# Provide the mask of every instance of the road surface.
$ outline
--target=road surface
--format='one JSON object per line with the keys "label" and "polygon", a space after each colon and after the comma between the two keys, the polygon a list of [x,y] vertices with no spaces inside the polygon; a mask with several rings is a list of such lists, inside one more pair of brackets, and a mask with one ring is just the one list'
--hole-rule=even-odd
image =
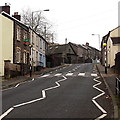
{"label": "road surface", "polygon": [[57,69],[54,71],[44,75],[40,76],[37,76],[39,77],[28,82],[22,83],[17,85],[13,88],[6,90],[5,89],[2,93],[2,103],[3,105],[1,119],[4,118],[79,118],[83,119],[88,118],[92,120],[99,118],[99,119],[104,118],[113,118],[113,105],[111,99],[107,90],[103,82],[98,75],[95,65],[91,63],[88,63],[84,64],[73,64],[66,67],[61,68]]}

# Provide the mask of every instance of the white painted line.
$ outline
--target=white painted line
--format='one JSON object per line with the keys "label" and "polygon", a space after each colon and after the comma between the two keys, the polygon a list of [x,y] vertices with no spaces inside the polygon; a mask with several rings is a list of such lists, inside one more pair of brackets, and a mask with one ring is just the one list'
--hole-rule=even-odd
{"label": "white painted line", "polygon": [[106,93],[104,91],[97,87],[96,86],[100,85],[102,82],[96,79],[99,79],[101,77],[96,77],[98,78],[92,79],[96,82],[97,82],[94,86],[93,84],[93,88],[94,88],[100,92],[102,93],[92,98],[92,101],[96,106],[103,114],[99,117],[94,120],[99,120],[105,117],[106,115],[107,117],[107,113],[96,101],[96,99],[104,95]]}
{"label": "white painted line", "polygon": [[0,116],[0,120],[2,120],[2,118],[3,118],[9,114],[14,108],[12,107],[5,112],[5,113]]}
{"label": "white painted line", "polygon": [[45,98],[42,98],[44,97],[33,100],[23,103],[13,106],[15,108],[23,106],[29,104],[39,101]]}
{"label": "white painted line", "polygon": [[79,73],[78,76],[85,76],[85,73]]}
{"label": "white painted line", "polygon": [[107,116],[107,114],[104,114],[102,115],[95,119],[95,120],[99,120]]}
{"label": "white painted line", "polygon": [[16,88],[21,84],[18,84],[14,87]]}
{"label": "white painted line", "polygon": [[92,100],[93,102],[99,109],[100,110],[105,114],[107,113],[95,100]]}
{"label": "white painted line", "polygon": [[91,74],[91,76],[96,77],[97,77],[97,74]]}
{"label": "white painted line", "polygon": [[51,74],[47,74],[40,77],[43,77],[41,78],[47,77]]}
{"label": "white painted line", "polygon": [[65,78],[58,81],[54,83],[58,84],[57,85],[53,87],[52,87],[42,90],[42,97],[37,99],[32,100],[27,102],[16,105],[15,105],[7,110],[7,111],[0,116],[0,120],[6,116],[15,108],[23,106],[29,104],[42,100],[46,98],[46,91],[57,88],[58,87],[60,87],[60,83],[59,82],[65,81],[67,78],[64,76],[61,77]]}
{"label": "white painted line", "polygon": [[66,76],[72,76],[74,74],[72,73],[67,73]]}
{"label": "white painted line", "polygon": [[63,73],[58,73],[53,76],[59,76]]}

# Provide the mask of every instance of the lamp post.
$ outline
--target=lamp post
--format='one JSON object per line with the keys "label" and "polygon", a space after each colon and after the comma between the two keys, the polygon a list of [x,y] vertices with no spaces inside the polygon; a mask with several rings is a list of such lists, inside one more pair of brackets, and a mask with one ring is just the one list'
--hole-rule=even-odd
{"label": "lamp post", "polygon": [[99,44],[99,51],[101,47],[100,46],[100,34],[92,34],[93,36],[97,35],[98,36]]}
{"label": "lamp post", "polygon": [[103,43],[103,45],[105,49],[105,72],[107,75],[107,44],[105,43]]}
{"label": "lamp post", "polygon": [[32,30],[33,28],[33,14],[37,12],[40,12],[40,15],[42,11],[51,11],[49,9],[45,9],[45,10],[33,11],[32,12]]}
{"label": "lamp post", "polygon": [[30,77],[32,77],[32,49],[33,45],[29,44],[30,50],[30,54],[31,52],[30,57]]}

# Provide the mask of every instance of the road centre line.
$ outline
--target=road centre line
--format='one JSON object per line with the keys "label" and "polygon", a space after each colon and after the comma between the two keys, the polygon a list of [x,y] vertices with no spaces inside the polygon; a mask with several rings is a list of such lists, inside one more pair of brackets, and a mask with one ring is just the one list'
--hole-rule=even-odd
{"label": "road centre line", "polygon": [[37,99],[36,99],[26,102],[16,105],[14,105],[14,106],[10,108],[0,116],[0,120],[6,116],[13,110],[16,108],[29,104],[42,100],[46,98],[46,91],[60,87],[60,83],[59,82],[65,81],[67,78],[65,76],[61,76],[64,78],[58,81],[54,83],[56,83],[56,86],[52,87],[42,90],[42,97]]}
{"label": "road centre line", "polygon": [[5,113],[0,116],[0,120],[2,120],[2,118],[3,118],[9,114],[14,108],[12,107],[8,109]]}

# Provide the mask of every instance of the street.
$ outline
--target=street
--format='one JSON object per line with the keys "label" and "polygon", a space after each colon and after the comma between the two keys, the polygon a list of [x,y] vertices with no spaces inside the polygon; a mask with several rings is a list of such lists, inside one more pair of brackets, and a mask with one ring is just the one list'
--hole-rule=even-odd
{"label": "street", "polygon": [[7,90],[3,90],[2,95],[2,99],[3,109],[2,107],[3,112],[0,118],[54,118],[88,118],[93,120],[99,118],[99,119],[106,118],[113,118],[113,106],[112,101],[103,81],[102,80],[99,76],[94,63],[87,63],[85,64],[72,64],[68,66],[61,68],[57,69],[54,71],[44,75],[40,76],[39,77],[28,82],[22,83],[17,85],[13,88]]}

